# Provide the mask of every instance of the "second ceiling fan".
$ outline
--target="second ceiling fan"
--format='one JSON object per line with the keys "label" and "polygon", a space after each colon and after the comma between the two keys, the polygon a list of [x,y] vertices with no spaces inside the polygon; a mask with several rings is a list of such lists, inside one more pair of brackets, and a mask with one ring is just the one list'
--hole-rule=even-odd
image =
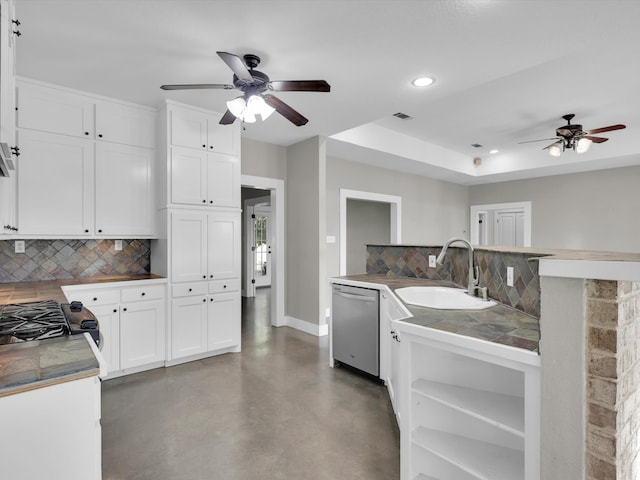
{"label": "second ceiling fan", "polygon": [[330,85],[324,80],[289,80],[271,81],[266,74],[254,69],[260,64],[260,58],[252,54],[247,54],[243,56],[244,61],[234,54],[219,51],[217,53],[233,72],[232,84],[189,84],[163,85],[159,88],[166,90],[205,89],[223,89],[227,90],[236,89],[241,91],[243,95],[227,103],[227,110],[221,119],[219,124],[232,124],[238,117],[242,122],[254,123],[258,114],[264,121],[272,112],[276,111],[297,126],[306,125],[308,119],[284,102],[268,92],[304,91],[311,92],[330,92]]}

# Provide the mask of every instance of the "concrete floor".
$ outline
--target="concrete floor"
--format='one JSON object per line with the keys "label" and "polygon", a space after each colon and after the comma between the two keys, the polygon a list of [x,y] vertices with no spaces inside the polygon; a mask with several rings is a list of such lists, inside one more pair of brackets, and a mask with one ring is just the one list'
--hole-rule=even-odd
{"label": "concrete floor", "polygon": [[399,478],[399,433],[385,387],[341,369],[328,367],[328,337],[318,338],[287,327],[274,328],[270,326],[269,289],[260,289],[255,299],[243,299],[242,353],[222,355],[169,368],[162,368],[104,382],[102,386],[103,480],[155,480],[344,479],[391,480]]}

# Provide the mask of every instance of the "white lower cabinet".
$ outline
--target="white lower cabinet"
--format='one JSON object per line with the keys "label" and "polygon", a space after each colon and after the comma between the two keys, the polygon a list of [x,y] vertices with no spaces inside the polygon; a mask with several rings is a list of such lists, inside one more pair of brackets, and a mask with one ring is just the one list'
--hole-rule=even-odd
{"label": "white lower cabinet", "polygon": [[399,380],[401,423],[401,480],[426,478],[466,480],[539,480],[540,410],[539,356],[535,353],[421,327],[400,321],[393,324],[400,334],[400,376]]}
{"label": "white lower cabinet", "polygon": [[102,341],[100,346],[102,354],[108,365],[108,378],[145,370],[163,365],[166,357],[166,314],[165,310],[166,294],[166,283],[154,281],[123,282],[116,288],[112,284],[69,286],[62,287],[68,301],[81,301],[98,319]]}
{"label": "white lower cabinet", "polygon": [[177,284],[172,285],[172,298],[171,302],[169,363],[175,363],[231,351],[238,352],[241,346],[241,298],[239,289],[240,283],[239,278],[215,281]]}

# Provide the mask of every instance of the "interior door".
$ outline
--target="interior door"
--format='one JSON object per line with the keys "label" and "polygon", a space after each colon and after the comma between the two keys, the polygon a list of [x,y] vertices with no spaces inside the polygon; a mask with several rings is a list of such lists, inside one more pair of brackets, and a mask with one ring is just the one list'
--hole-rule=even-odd
{"label": "interior door", "polygon": [[254,243],[252,247],[253,259],[253,273],[256,287],[267,286],[271,286],[271,248],[270,244],[271,234],[271,216],[270,209],[262,207],[255,207],[253,217]]}
{"label": "interior door", "polygon": [[494,215],[494,245],[505,246],[524,246],[524,213],[521,211],[496,211]]}

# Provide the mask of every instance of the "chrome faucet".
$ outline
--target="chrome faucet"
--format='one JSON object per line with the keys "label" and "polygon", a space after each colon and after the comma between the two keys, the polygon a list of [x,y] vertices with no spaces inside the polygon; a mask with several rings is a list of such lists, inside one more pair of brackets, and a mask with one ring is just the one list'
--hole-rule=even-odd
{"label": "chrome faucet", "polygon": [[462,238],[452,238],[445,243],[440,254],[438,256],[436,260],[437,264],[442,264],[446,253],[450,245],[455,242],[463,242],[469,251],[469,264],[468,287],[467,295],[476,296],[476,291],[481,292],[483,299],[487,300],[487,292],[486,288],[478,288],[479,280],[479,271],[477,266],[474,267],[474,248],[468,241]]}

